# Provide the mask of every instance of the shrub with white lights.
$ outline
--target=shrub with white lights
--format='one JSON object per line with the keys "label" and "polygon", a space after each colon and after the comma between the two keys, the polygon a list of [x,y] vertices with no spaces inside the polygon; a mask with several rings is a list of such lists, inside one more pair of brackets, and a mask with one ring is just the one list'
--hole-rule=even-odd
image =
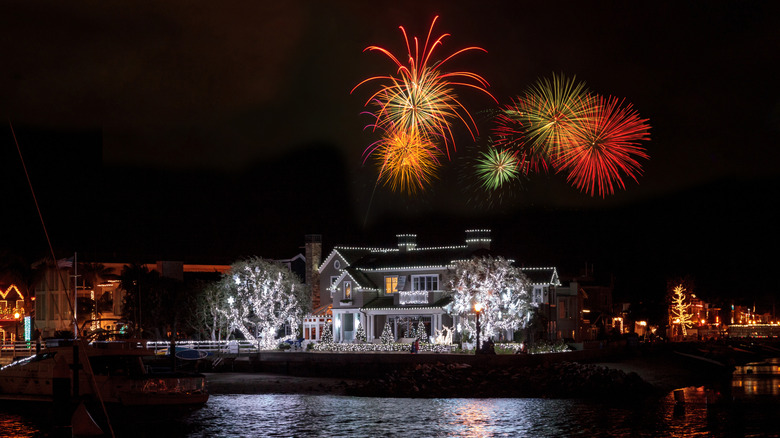
{"label": "shrub with white lights", "polygon": [[360,321],[361,320],[358,320],[357,325],[355,337],[356,340],[362,342],[366,342],[367,338],[365,330],[362,325]]}
{"label": "shrub with white lights", "polygon": [[390,326],[389,322],[386,322],[383,329],[380,339],[382,344],[387,345],[394,343],[395,339]]}

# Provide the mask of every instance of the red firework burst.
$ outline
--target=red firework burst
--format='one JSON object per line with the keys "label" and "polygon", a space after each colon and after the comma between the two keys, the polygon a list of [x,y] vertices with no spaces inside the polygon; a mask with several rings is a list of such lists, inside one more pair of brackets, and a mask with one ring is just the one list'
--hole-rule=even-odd
{"label": "red firework burst", "polygon": [[494,144],[498,147],[515,151],[515,154],[520,164],[520,168],[523,173],[547,171],[548,167],[545,154],[540,150],[528,145],[526,134],[527,129],[523,121],[524,108],[521,100],[518,98],[517,100],[513,99],[511,104],[504,107],[494,119],[495,124],[493,131],[495,136],[494,140]]}
{"label": "red firework burst", "polygon": [[601,197],[615,192],[615,186],[626,189],[621,175],[627,175],[636,182],[642,171],[639,159],[649,159],[648,155],[639,142],[650,140],[648,119],[641,119],[630,103],[625,105],[615,97],[606,98],[599,96],[590,100],[586,106],[585,115],[576,129],[574,141],[561,153],[560,158],[553,164],[559,172],[568,171],[567,179],[574,187],[593,196],[597,190]]}

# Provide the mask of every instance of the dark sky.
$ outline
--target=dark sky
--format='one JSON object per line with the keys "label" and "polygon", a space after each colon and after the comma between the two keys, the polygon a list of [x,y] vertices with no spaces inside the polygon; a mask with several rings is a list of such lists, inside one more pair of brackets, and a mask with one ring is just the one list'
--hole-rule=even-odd
{"label": "dark sky", "polygon": [[[7,1],[0,4],[0,106],[6,128],[0,130],[4,201],[3,246],[14,251],[43,254],[47,247],[8,124],[12,121],[54,246],[65,253],[78,251],[88,258],[150,258],[231,261],[246,255],[289,257],[298,252],[306,233],[322,233],[326,252],[335,244],[392,244],[396,233],[417,233],[420,246],[460,243],[465,228],[490,227],[497,247],[526,265],[552,264],[573,273],[588,262],[603,274],[614,274],[620,291],[628,295],[655,294],[669,277],[693,275],[701,295],[764,297],[775,294],[778,137],[780,129],[780,102],[776,78],[780,40],[780,14],[772,2],[243,2],[43,2]],[[437,53],[444,55],[474,44],[488,51],[463,54],[453,66],[478,73],[490,82],[490,91],[503,105],[541,77],[560,72],[584,80],[594,92],[625,98],[652,126],[643,176],[613,196],[592,198],[571,188],[559,174],[537,175],[503,201],[487,203],[464,188],[455,165],[473,141],[456,128],[458,150],[436,184],[413,198],[375,186],[376,168],[362,162],[362,152],[376,137],[362,128],[370,121],[360,113],[372,87],[349,91],[367,76],[393,73],[391,62],[378,53],[362,52],[367,45],[380,45],[401,56],[405,51],[399,24],[411,35],[424,36],[435,14],[440,16],[433,34],[451,33]],[[486,96],[464,92],[463,100],[473,114],[496,107]]]}

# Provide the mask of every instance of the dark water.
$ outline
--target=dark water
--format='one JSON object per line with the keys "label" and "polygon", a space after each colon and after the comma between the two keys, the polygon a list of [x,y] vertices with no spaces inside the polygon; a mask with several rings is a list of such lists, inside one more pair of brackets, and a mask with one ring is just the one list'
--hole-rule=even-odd
{"label": "dark water", "polygon": [[[117,437],[169,436],[215,437],[366,437],[389,436],[430,437],[523,437],[595,437],[620,436],[653,437],[749,437],[780,436],[780,362],[775,361],[766,368],[738,368],[730,384],[684,388],[685,404],[676,403],[673,392],[661,397],[631,403],[603,401],[532,399],[395,399],[297,395],[215,395],[201,408],[184,411],[157,410],[124,412],[113,415],[112,422]],[[68,430],[54,428],[47,419],[47,413],[12,409],[0,413],[0,437],[69,436]]]}

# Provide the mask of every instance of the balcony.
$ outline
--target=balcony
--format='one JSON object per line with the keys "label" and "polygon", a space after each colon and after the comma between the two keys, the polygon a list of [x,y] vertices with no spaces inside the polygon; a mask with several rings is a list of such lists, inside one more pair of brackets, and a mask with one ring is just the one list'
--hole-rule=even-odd
{"label": "balcony", "polygon": [[430,291],[399,291],[398,294],[398,305],[414,305],[429,304],[429,295]]}

